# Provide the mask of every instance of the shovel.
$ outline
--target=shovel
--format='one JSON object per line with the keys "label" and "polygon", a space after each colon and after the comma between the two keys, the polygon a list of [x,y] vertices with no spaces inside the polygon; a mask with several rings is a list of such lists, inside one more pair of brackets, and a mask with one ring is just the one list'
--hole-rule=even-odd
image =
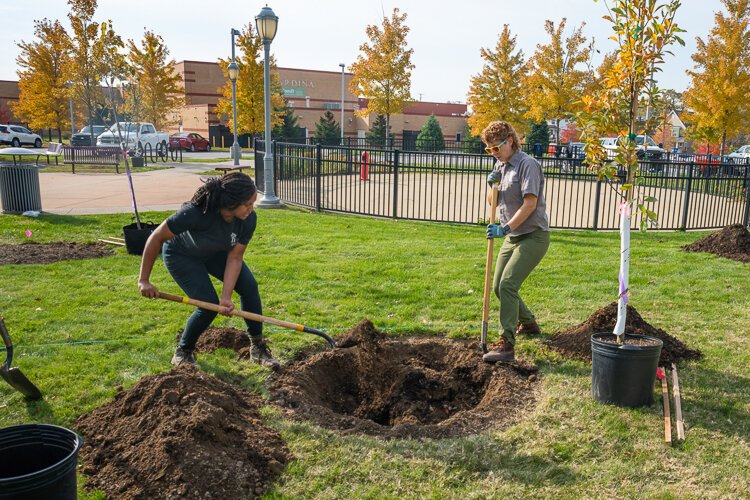
{"label": "shovel", "polygon": [[[299,331],[316,335],[326,340],[333,349],[336,346],[332,338],[323,332],[303,325],[288,322],[236,309],[231,311],[230,315],[237,316],[254,321],[271,324],[285,328]],[[158,292],[159,298],[191,305],[216,312],[222,312],[222,307],[217,304],[166,293],[162,292]]]}
{"label": "shovel", "polygon": [[[483,353],[488,353],[487,342],[487,336],[489,315],[490,303],[490,292],[492,284],[492,268],[494,252],[493,238],[488,238],[487,243],[486,266],[485,275],[482,322],[481,329],[481,346]],[[496,215],[497,203],[497,194],[494,187],[489,185],[493,195],[490,204],[490,223],[494,224]]]}
{"label": "shovel", "polygon": [[5,361],[0,368],[0,375],[7,383],[20,392],[29,400],[38,400],[42,399],[42,395],[39,389],[17,368],[10,368],[13,356],[13,348],[10,336],[4,323],[4,319],[0,316],[0,332],[6,347],[6,357]]}

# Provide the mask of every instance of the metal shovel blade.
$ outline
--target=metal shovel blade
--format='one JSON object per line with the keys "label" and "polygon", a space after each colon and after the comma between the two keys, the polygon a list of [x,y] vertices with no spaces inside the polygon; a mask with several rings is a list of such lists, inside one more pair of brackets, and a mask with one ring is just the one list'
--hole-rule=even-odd
{"label": "metal shovel blade", "polygon": [[0,332],[6,347],[6,360],[0,368],[0,376],[11,386],[23,394],[28,400],[37,400],[42,399],[42,395],[39,389],[17,368],[10,368],[13,354],[13,348],[9,334],[4,323],[4,319],[0,317]]}

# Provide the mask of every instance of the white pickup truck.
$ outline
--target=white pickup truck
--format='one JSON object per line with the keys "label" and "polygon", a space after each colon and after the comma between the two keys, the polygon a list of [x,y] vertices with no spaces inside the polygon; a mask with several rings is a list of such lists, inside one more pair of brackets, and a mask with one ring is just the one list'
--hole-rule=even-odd
{"label": "white pickup truck", "polygon": [[97,146],[119,146],[121,136],[126,150],[134,150],[141,154],[144,150],[150,149],[155,152],[162,150],[166,152],[169,140],[169,134],[165,132],[157,132],[153,124],[144,122],[121,122],[112,125],[109,129],[97,137]]}

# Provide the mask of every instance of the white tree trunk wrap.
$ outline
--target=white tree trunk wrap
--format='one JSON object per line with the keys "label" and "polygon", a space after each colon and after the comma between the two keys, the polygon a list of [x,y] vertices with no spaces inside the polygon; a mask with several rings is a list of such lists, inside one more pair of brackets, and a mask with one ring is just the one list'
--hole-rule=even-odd
{"label": "white tree trunk wrap", "polygon": [[628,298],[629,276],[630,236],[630,223],[631,215],[630,206],[623,203],[620,207],[620,226],[621,246],[618,305],[617,320],[613,332],[618,338],[618,342],[622,343],[625,328]]}

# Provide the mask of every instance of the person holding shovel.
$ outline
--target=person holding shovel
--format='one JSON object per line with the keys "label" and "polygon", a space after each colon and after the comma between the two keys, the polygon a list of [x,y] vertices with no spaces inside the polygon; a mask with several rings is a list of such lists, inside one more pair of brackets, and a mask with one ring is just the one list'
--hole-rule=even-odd
{"label": "person holding shovel", "polygon": [[520,150],[520,139],[512,126],[505,122],[496,121],[489,124],[482,132],[482,141],[489,146],[485,150],[498,161],[486,180],[492,188],[488,195],[488,203],[492,204],[492,196],[496,196],[500,223],[487,225],[487,238],[505,238],[498,255],[493,280],[493,289],[500,302],[501,339],[495,348],[484,355],[483,360],[487,362],[514,361],[515,334],[539,334],[540,330],[534,316],[520,296],[519,291],[525,280],[546,254],[550,241],[550,231],[544,194],[544,177],[541,166],[535,159]]}
{"label": "person holding shovel", "polygon": [[[229,315],[234,308],[232,294],[234,290],[239,294],[241,310],[262,315],[262,307],[257,282],[242,257],[256,228],[257,218],[254,208],[258,191],[252,178],[238,171],[221,177],[209,178],[195,193],[192,199],[158,226],[147,240],[143,254],[138,282],[141,295],[151,298],[158,297],[158,289],[149,281],[153,266],[161,248],[165,266],[172,277],[188,297],[220,305],[223,309],[222,314]],[[185,363],[197,366],[195,347],[200,336],[208,327],[216,316],[216,312],[197,307],[188,319],[182,336],[171,362],[175,367]],[[262,323],[245,319],[252,346],[251,350],[252,360],[275,370],[279,367],[262,336]],[[223,282],[221,297],[217,296],[210,275]]]}

